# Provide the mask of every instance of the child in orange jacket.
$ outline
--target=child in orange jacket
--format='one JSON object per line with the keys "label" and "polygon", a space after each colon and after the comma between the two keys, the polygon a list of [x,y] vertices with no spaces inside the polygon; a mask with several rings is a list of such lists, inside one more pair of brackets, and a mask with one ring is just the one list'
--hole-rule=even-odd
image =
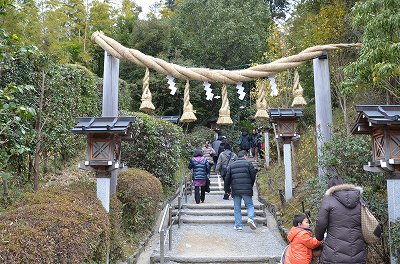
{"label": "child in orange jacket", "polygon": [[312,260],[312,249],[316,248],[321,245],[321,241],[318,241],[316,238],[312,237],[312,232],[310,229],[310,225],[309,220],[305,214],[295,215],[293,221],[293,226],[290,230],[288,234],[288,239],[290,243],[286,253],[285,258],[284,264],[310,264]]}

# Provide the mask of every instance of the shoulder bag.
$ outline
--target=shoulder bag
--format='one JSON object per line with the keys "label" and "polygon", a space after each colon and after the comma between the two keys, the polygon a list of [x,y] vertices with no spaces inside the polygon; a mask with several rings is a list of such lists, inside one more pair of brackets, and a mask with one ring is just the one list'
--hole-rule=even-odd
{"label": "shoulder bag", "polygon": [[364,240],[367,244],[372,244],[378,242],[380,237],[381,231],[380,225],[379,222],[370,211],[366,203],[361,199],[360,201],[361,207],[361,227],[362,233]]}

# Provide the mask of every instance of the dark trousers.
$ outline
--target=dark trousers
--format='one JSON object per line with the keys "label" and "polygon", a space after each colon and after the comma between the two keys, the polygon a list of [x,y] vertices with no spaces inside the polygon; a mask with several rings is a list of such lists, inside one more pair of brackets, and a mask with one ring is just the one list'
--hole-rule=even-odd
{"label": "dark trousers", "polygon": [[[204,202],[205,198],[205,192],[206,186],[195,186],[194,193],[195,191],[195,200],[197,204],[199,204],[201,199],[201,202]],[[200,190],[201,187],[201,191]],[[201,192],[201,194],[199,193]]]}
{"label": "dark trousers", "polygon": [[214,171],[215,170],[218,159],[218,156],[216,155],[214,155],[213,158],[214,163],[212,167],[214,167]]}

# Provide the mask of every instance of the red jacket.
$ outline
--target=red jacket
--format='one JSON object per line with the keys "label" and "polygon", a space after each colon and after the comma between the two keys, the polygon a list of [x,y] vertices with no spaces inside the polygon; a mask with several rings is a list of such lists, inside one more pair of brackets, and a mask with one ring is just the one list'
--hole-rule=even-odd
{"label": "red jacket", "polygon": [[299,227],[292,227],[288,234],[288,239],[290,244],[286,253],[285,260],[284,264],[310,264],[312,260],[312,249],[317,247],[322,243],[311,236],[313,234],[310,230]]}

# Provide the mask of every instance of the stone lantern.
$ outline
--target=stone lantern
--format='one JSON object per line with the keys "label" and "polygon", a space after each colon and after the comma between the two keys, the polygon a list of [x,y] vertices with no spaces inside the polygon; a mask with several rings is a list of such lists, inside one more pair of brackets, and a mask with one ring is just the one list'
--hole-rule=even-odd
{"label": "stone lantern", "polygon": [[87,153],[85,161],[77,166],[80,168],[86,170],[94,171],[96,173],[97,185],[97,195],[108,212],[109,209],[110,186],[111,172],[117,170],[124,170],[128,168],[121,163],[121,141],[131,139],[133,130],[132,127],[135,117],[84,117],[82,118],[76,118],[77,123],[72,130],[73,133],[80,134],[85,134],[87,137]]}
{"label": "stone lantern", "polygon": [[291,160],[291,141],[298,138],[299,136],[297,132],[297,120],[303,116],[303,109],[297,108],[292,108],[286,109],[277,108],[273,109],[269,109],[270,122],[277,124],[277,130],[276,137],[283,141],[284,153],[285,177],[285,200],[287,201],[293,197],[292,169]]}
{"label": "stone lantern", "polygon": [[[400,201],[399,197],[400,183],[400,105],[356,105],[356,110],[358,113],[357,121],[352,130],[352,134],[366,134],[371,136],[372,156],[372,161],[368,162],[368,165],[364,165],[364,170],[374,172],[386,172],[390,174],[387,180],[388,212],[389,225],[400,219]],[[397,258],[391,248],[391,263],[398,263]]]}

